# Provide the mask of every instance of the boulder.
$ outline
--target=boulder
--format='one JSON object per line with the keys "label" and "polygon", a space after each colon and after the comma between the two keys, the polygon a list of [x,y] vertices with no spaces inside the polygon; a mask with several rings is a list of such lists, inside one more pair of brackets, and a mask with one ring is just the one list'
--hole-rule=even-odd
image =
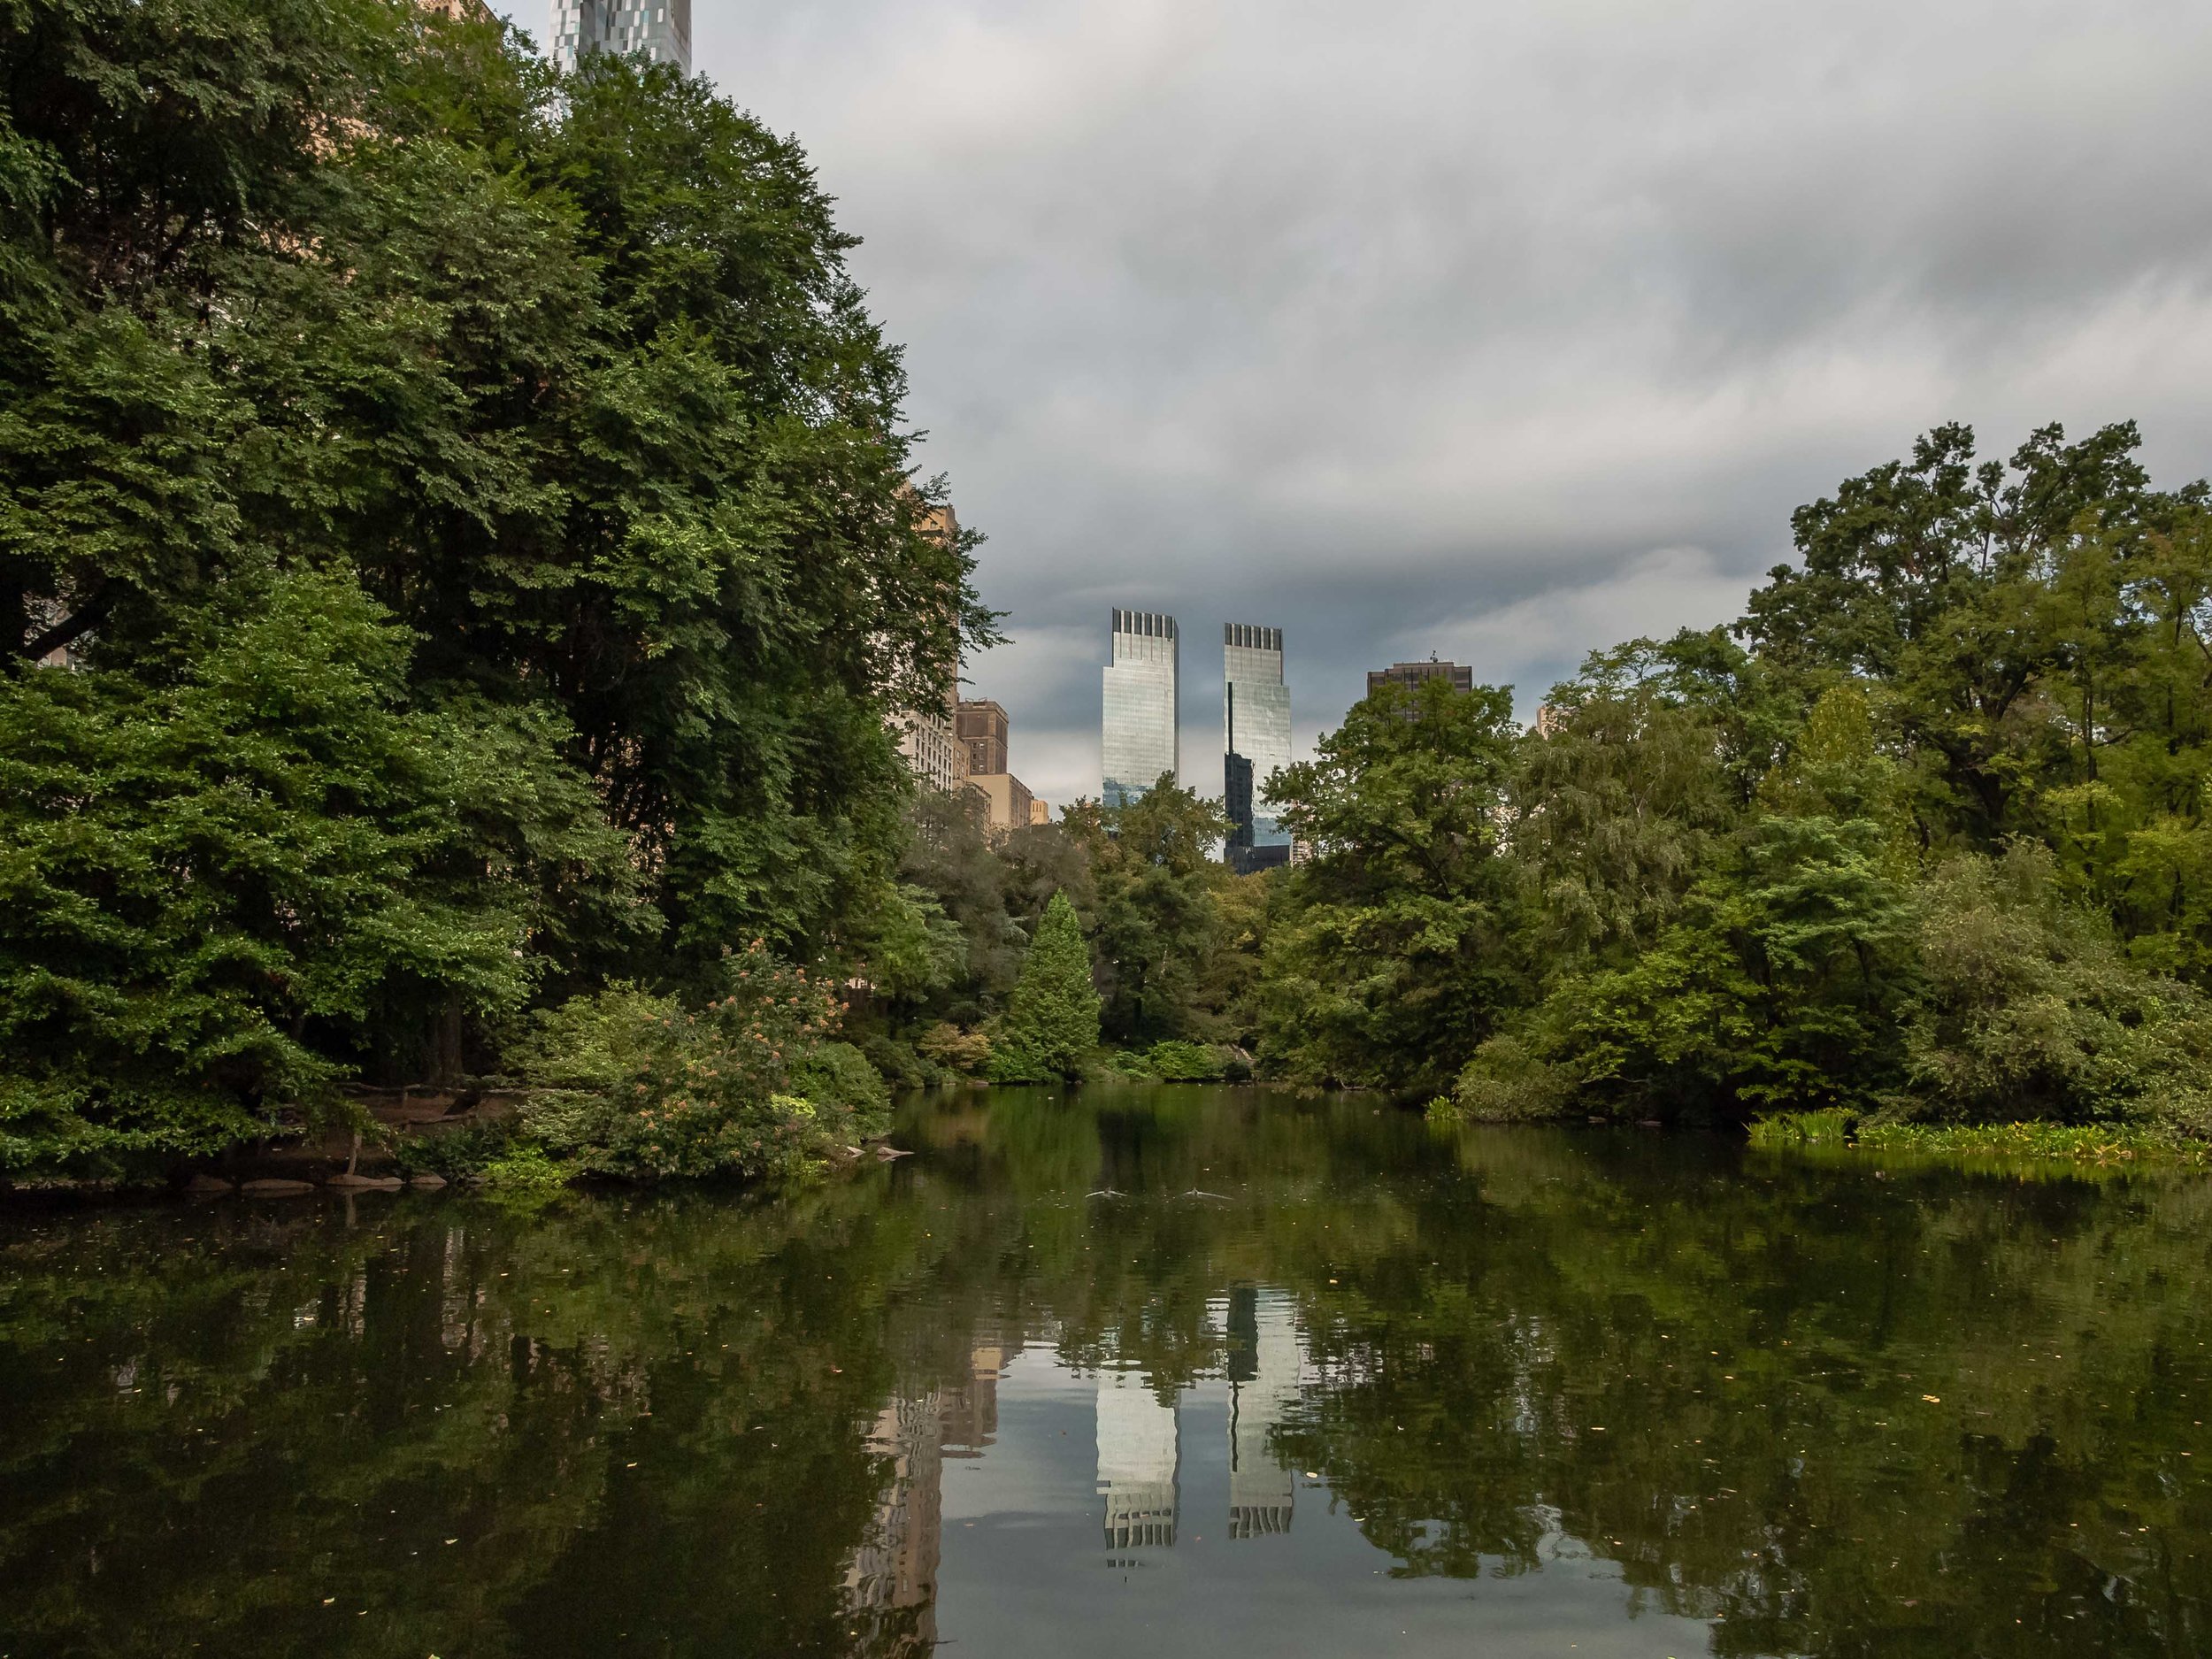
{"label": "boulder", "polygon": [[262,1179],[244,1182],[239,1189],[245,1195],[262,1197],[285,1197],[308,1195],[318,1190],[313,1183],[303,1180],[282,1179]]}
{"label": "boulder", "polygon": [[205,1172],[194,1173],[184,1187],[187,1193],[198,1195],[229,1195],[237,1190],[233,1183]]}
{"label": "boulder", "polygon": [[356,1191],[373,1190],[383,1191],[399,1191],[405,1183],[398,1177],[377,1177],[342,1172],[329,1178],[326,1185],[334,1189]]}
{"label": "boulder", "polygon": [[433,1190],[445,1187],[449,1184],[444,1178],[431,1172],[422,1172],[413,1176],[409,1184],[419,1189]]}

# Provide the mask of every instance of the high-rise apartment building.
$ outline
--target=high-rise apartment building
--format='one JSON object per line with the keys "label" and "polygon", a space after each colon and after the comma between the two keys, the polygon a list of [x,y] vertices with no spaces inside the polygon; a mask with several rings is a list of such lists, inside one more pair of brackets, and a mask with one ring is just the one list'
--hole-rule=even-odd
{"label": "high-rise apartment building", "polygon": [[1225,805],[1233,827],[1229,843],[1230,861],[1246,868],[1284,860],[1287,850],[1262,855],[1259,849],[1287,849],[1290,838],[1279,826],[1269,799],[1268,786],[1275,772],[1292,764],[1289,695],[1284,672],[1284,637],[1279,628],[1234,623],[1224,625],[1225,721]]}
{"label": "high-rise apartment building", "polygon": [[990,700],[961,700],[956,711],[956,735],[968,747],[970,774],[991,774],[1009,772],[1010,720],[1004,707]]}
{"label": "high-rise apartment building", "polygon": [[572,70],[584,52],[608,51],[620,55],[642,54],[654,62],[673,64],[687,75],[691,63],[691,0],[552,0],[552,58],[562,70]]}
{"label": "high-rise apartment building", "polygon": [[1447,679],[1455,692],[1472,692],[1473,672],[1471,667],[1432,657],[1425,662],[1395,662],[1387,670],[1368,671],[1367,687],[1371,695],[1385,684],[1395,684],[1410,692],[1417,692],[1422,684],[1432,679]]}
{"label": "high-rise apartment building", "polygon": [[1111,662],[1103,669],[1102,801],[1111,808],[1140,798],[1164,775],[1179,772],[1179,729],[1178,718],[1179,640],[1175,618],[1165,614],[1115,609],[1111,613]]}
{"label": "high-rise apartment building", "polygon": [[1425,662],[1396,662],[1386,670],[1367,672],[1368,695],[1371,696],[1385,685],[1401,687],[1411,701],[1399,710],[1400,718],[1409,724],[1420,718],[1419,695],[1423,687],[1432,682],[1443,682],[1455,694],[1471,694],[1474,687],[1473,672],[1471,667],[1432,657]]}
{"label": "high-rise apartment building", "polygon": [[[900,749],[918,780],[942,794],[960,795],[965,790],[970,772],[968,747],[958,735],[957,663],[941,709],[902,716],[900,726]],[[949,503],[925,509],[920,533],[949,546],[958,539],[957,516]]]}
{"label": "high-rise apartment building", "polygon": [[962,700],[956,706],[955,733],[964,753],[966,787],[983,801],[987,827],[996,833],[1033,824],[1036,804],[1029,790],[1010,770],[1010,721],[1004,708],[992,700]]}

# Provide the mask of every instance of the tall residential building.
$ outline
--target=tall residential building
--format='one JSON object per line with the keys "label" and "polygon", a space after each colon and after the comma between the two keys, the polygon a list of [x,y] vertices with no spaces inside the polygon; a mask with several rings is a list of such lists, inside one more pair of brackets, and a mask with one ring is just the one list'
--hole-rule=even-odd
{"label": "tall residential building", "polygon": [[[968,747],[958,735],[957,663],[941,709],[902,717],[899,748],[919,780],[942,793],[958,795],[966,790],[970,769]],[[924,510],[922,534],[950,546],[958,538],[957,517],[949,503]]]}
{"label": "tall residential building", "polygon": [[672,64],[687,75],[691,65],[691,0],[552,0],[552,57],[561,70],[572,70],[583,53],[597,50],[624,55],[642,54],[654,62]]}
{"label": "tall residential building", "polygon": [[1425,662],[1394,663],[1387,670],[1368,671],[1367,687],[1371,695],[1386,683],[1397,684],[1409,692],[1417,692],[1422,684],[1432,679],[1447,679],[1455,692],[1471,692],[1473,686],[1472,668],[1432,657]]}
{"label": "tall residential building", "polygon": [[1029,788],[1010,773],[1009,764],[1010,722],[1004,707],[989,700],[963,700],[956,705],[956,734],[964,751],[966,787],[983,802],[987,828],[1001,833],[1033,823],[1034,803]]}
{"label": "tall residential building", "polygon": [[1008,772],[969,774],[966,780],[967,788],[979,796],[984,804],[985,826],[994,833],[1029,825],[1033,820],[1033,795],[1020,780]]}
{"label": "tall residential building", "polygon": [[970,774],[1003,773],[1009,771],[1010,720],[1004,707],[991,700],[961,700],[956,708],[956,736],[968,746]]}
{"label": "tall residential building", "polygon": [[1103,671],[1102,799],[1107,806],[1119,806],[1141,797],[1162,776],[1179,773],[1179,729],[1178,720],[1179,640],[1175,618],[1164,614],[1114,609],[1111,625],[1111,660]]}
{"label": "tall residential building", "polygon": [[1258,849],[1287,849],[1290,836],[1280,828],[1267,795],[1272,774],[1292,763],[1289,694],[1284,674],[1284,639],[1280,628],[1234,623],[1224,625],[1225,718],[1225,805],[1233,826],[1229,842],[1231,862],[1244,866],[1283,860],[1287,851],[1253,857]]}
{"label": "tall residential building", "polygon": [[1368,671],[1367,679],[1370,697],[1386,684],[1402,687],[1415,702],[1399,710],[1401,719],[1409,723],[1419,718],[1418,696],[1423,686],[1438,680],[1447,684],[1454,694],[1471,694],[1474,684],[1472,668],[1432,657],[1425,662],[1394,663],[1387,670]]}

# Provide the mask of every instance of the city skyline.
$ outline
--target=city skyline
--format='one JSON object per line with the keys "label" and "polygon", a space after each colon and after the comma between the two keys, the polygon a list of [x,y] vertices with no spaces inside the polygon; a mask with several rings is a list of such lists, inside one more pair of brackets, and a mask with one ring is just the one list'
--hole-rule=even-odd
{"label": "city skyline", "polygon": [[[2163,488],[2200,476],[2212,440],[2212,300],[2202,154],[2212,124],[2193,67],[2212,47],[2212,10],[1863,6],[1809,14],[1786,30],[1745,0],[1686,12],[1621,11],[1594,31],[1574,12],[1410,4],[1384,36],[1351,12],[1298,11],[1264,31],[1217,0],[1163,8],[869,0],[824,9],[733,0],[695,17],[694,67],[806,152],[851,234],[854,276],[906,358],[922,475],[945,471],[981,531],[978,585],[1013,636],[967,668],[1020,718],[1013,768],[1056,803],[1098,787],[1096,612],[1133,591],[1169,593],[1186,618],[1265,614],[1298,640],[1298,752],[1357,700],[1368,669],[1440,652],[1514,688],[1524,722],[1587,654],[1636,636],[1731,622],[1769,567],[1791,557],[1790,515],[1950,419],[1972,423],[1992,455],[2056,420],[2076,439],[2116,419],[2142,423],[2145,465]],[[1210,725],[1223,694],[1209,650],[1182,664],[1183,718]],[[544,0],[497,7],[541,36]]]}

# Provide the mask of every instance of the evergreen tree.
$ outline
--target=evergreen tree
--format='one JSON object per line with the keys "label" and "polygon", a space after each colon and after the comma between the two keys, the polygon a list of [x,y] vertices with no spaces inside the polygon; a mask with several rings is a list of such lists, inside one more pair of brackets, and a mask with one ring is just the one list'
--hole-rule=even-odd
{"label": "evergreen tree", "polygon": [[1099,1043],[1101,999],[1092,981],[1089,955],[1074,910],[1064,893],[1056,893],[1045,910],[1022,966],[1004,1024],[999,1052],[994,1056],[993,1076],[999,1080],[1016,1081],[1079,1078],[1088,1056]]}

